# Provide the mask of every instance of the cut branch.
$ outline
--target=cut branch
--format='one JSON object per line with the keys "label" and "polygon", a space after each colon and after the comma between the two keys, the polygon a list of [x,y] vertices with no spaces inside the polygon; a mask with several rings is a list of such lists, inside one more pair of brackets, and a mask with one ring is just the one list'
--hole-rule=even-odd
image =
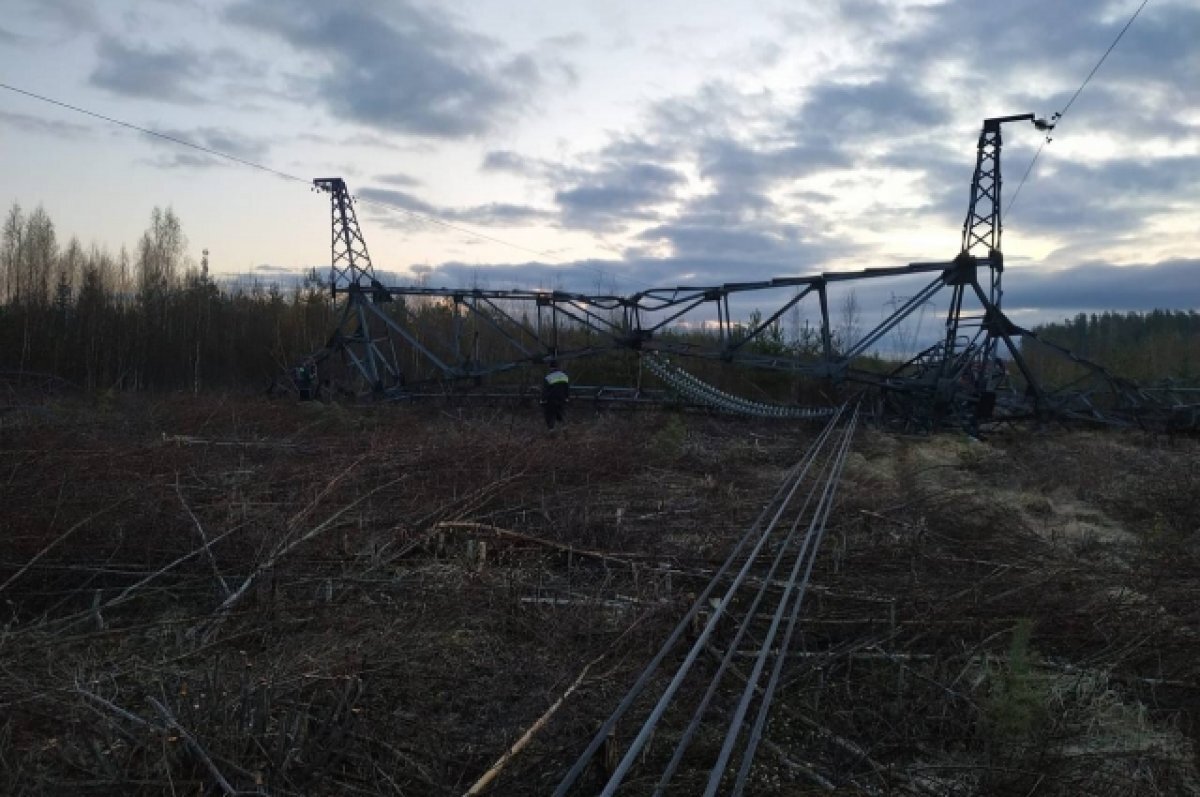
{"label": "cut branch", "polygon": [[177,471],[174,489],[185,511],[194,524],[203,543],[202,547],[226,598],[231,594],[229,586],[220,572],[205,531],[201,523],[188,504],[183,494]]}

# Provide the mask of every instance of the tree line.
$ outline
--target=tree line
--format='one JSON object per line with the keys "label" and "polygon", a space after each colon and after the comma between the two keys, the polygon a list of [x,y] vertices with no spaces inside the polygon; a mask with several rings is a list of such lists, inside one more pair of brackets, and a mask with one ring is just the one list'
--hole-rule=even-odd
{"label": "tree line", "polygon": [[[135,243],[114,253],[97,245],[85,246],[74,236],[61,245],[54,222],[41,206],[29,212],[13,203],[0,229],[0,371],[52,374],[90,391],[242,389],[264,387],[300,358],[325,346],[339,319],[326,282],[315,272],[290,284],[214,280],[205,257],[198,264],[187,256],[187,238],[173,209],[153,208],[147,228]],[[1167,377],[1194,381],[1200,368],[1200,313],[1156,311],[1148,313],[1081,314],[1072,319],[1036,327],[1038,335],[1125,376],[1147,382]],[[806,361],[821,356],[818,331],[793,312],[789,330],[779,320],[770,325],[745,350]],[[412,300],[385,307],[385,312],[420,338],[446,337],[457,321],[454,308],[441,300]],[[577,363],[581,376],[599,384],[623,384],[637,377],[636,358],[618,355]],[[1077,370],[1069,362],[1027,341],[1022,347],[1037,371],[1048,381],[1073,378]],[[835,350],[856,338],[860,314],[852,294],[833,333]],[[507,345],[480,325],[475,348],[482,360],[503,356]],[[700,376],[732,387],[750,376],[718,373],[717,363],[696,363]],[[789,377],[779,374],[753,378],[772,393],[798,390]],[[678,328],[664,334],[711,345],[712,330]],[[734,330],[735,337],[757,327],[763,314],[758,312]],[[870,357],[858,365],[888,370],[887,358]],[[587,338],[586,330],[567,328],[567,338]],[[414,351],[413,372],[420,371]]]}
{"label": "tree line", "polygon": [[307,280],[285,290],[276,284],[220,284],[210,276],[206,259],[197,264],[186,255],[187,240],[178,217],[171,208],[152,210],[148,227],[131,250],[124,246],[115,254],[98,245],[84,246],[75,236],[61,244],[53,221],[41,206],[29,212],[16,203],[7,211],[0,237],[0,369],[21,373],[50,373],[90,390],[197,390],[262,384],[298,355],[322,346],[333,322],[331,306],[319,281]]}
{"label": "tree line", "polygon": [[[1102,365],[1117,375],[1148,383],[1169,379],[1192,384],[1200,375],[1200,314],[1193,310],[1182,311],[1155,310],[1148,312],[1128,312],[1080,313],[1070,319],[1039,325],[1032,330],[1040,338],[1066,348],[1080,357]],[[1078,374],[1078,369],[1065,359],[1049,353],[1034,342],[1023,342],[1022,348],[1040,374],[1052,382],[1069,379]]]}
{"label": "tree line", "polygon": [[[135,244],[114,253],[98,245],[85,246],[74,236],[61,245],[55,224],[42,207],[27,212],[16,203],[7,211],[0,237],[0,370],[16,373],[54,374],[89,391],[168,391],[265,387],[306,355],[326,345],[339,317],[324,279],[315,272],[293,284],[232,282],[213,278],[204,259],[198,264],[187,256],[187,238],[173,209],[153,208],[147,228]],[[426,345],[452,337],[457,320],[455,308],[445,300],[401,298],[381,309]],[[748,351],[810,359],[817,356],[821,345],[815,328],[795,322],[790,338],[778,320],[746,347]],[[625,384],[637,378],[636,358],[618,352],[610,356],[578,361],[579,376],[596,384]],[[510,346],[484,324],[474,323],[474,349],[482,361],[514,355]],[[714,330],[677,328],[665,336],[711,346]],[[590,332],[566,321],[562,333],[563,347],[588,345]],[[403,365],[411,378],[429,377],[415,350]],[[746,324],[735,327],[734,336],[759,326],[762,314],[756,311]],[[716,373],[716,366],[696,363],[712,379],[728,383],[730,376]],[[529,326],[524,307],[507,308]],[[765,382],[789,382],[787,376],[763,375]],[[838,342],[854,330],[837,328],[834,337]]]}

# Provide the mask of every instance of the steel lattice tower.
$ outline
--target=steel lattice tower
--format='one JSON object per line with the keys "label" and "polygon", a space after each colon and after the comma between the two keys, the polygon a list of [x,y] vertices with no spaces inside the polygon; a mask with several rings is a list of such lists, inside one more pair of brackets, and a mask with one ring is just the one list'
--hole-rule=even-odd
{"label": "steel lattice tower", "polygon": [[[954,396],[970,384],[969,392],[978,397],[974,412],[978,418],[989,416],[996,391],[1008,374],[998,355],[999,344],[1004,341],[1014,359],[1020,360],[1008,339],[1012,325],[1001,311],[1004,262],[1001,247],[1002,225],[1002,179],[1001,174],[1002,124],[1029,120],[1042,130],[1051,127],[1027,113],[985,119],[979,137],[967,215],[963,227],[960,252],[946,276],[946,284],[952,288],[935,389],[934,405],[955,403]],[[980,285],[980,268],[987,269],[986,285]]]}
{"label": "steel lattice tower", "polygon": [[328,192],[331,198],[331,228],[332,232],[331,253],[331,274],[330,285],[335,297],[340,290],[349,290],[352,285],[360,289],[369,289],[376,280],[365,241],[362,235],[345,181],[341,178],[316,178],[313,182],[317,189]]}
{"label": "steel lattice tower", "polygon": [[1001,276],[1004,268],[1001,250],[1002,220],[1001,213],[1001,161],[1002,139],[1001,127],[1005,122],[1034,121],[1034,115],[1029,113],[987,119],[983,123],[977,146],[977,158],[973,176],[967,216],[963,226],[961,254],[988,258],[991,270],[989,297],[992,304],[998,308],[1001,303]]}
{"label": "steel lattice tower", "polygon": [[330,289],[335,301],[342,296],[345,300],[340,320],[327,346],[326,354],[340,353],[346,361],[367,383],[373,392],[382,393],[401,383],[402,379],[390,331],[396,324],[375,305],[393,301],[390,293],[378,282],[356,216],[353,200],[342,178],[318,178],[313,181],[316,189],[330,193],[332,222]]}

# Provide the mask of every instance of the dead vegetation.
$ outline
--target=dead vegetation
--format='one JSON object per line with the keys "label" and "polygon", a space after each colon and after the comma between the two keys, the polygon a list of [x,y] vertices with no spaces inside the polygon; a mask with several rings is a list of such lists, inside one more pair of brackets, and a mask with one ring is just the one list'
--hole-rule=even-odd
{"label": "dead vegetation", "polygon": [[[0,416],[4,544],[0,556],[0,792],[15,794],[463,794],[495,765],[490,794],[548,794],[813,433],[809,429],[650,413],[577,416],[563,435],[547,435],[530,411],[439,407],[354,409],[221,400],[26,404]],[[808,599],[800,638],[756,770],[756,793],[1163,795],[1197,792],[1200,483],[1192,468],[1197,446],[1128,435],[1021,433],[983,443],[948,437],[904,439],[864,431],[857,444]],[[685,763],[703,776],[704,738]],[[649,784],[633,779],[621,794],[649,792]],[[667,738],[647,755],[670,755]]]}

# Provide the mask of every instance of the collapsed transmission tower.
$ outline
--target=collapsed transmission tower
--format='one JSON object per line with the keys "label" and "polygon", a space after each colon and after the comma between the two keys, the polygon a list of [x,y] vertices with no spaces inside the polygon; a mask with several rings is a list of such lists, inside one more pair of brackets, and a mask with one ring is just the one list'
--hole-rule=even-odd
{"label": "collapsed transmission tower", "polygon": [[[930,429],[948,425],[974,429],[983,423],[1031,418],[1091,421],[1104,424],[1196,427],[1200,409],[1187,392],[1147,390],[1016,325],[1002,311],[1004,260],[1001,248],[1002,126],[1025,121],[1044,131],[1052,127],[1030,113],[985,119],[981,130],[960,251],[952,260],[714,285],[651,288],[630,295],[581,293],[565,291],[383,285],[377,278],[344,180],[321,177],[314,186],[330,195],[332,218],[330,289],[341,310],[336,329],[314,361],[339,361],[355,393],[395,399],[419,396],[432,384],[441,395],[459,385],[476,391],[492,377],[555,358],[571,360],[632,351],[666,390],[655,393],[622,384],[572,389],[616,400],[681,400],[729,413],[784,418],[827,417],[831,406],[776,405],[742,399],[705,384],[679,366],[684,359],[717,361],[809,377],[831,386],[855,385],[876,395],[877,415],[912,429]],[[831,292],[878,280],[907,278],[929,280],[863,334],[837,334],[830,314]],[[943,291],[949,294],[943,332],[935,342],[889,370],[867,356]],[[799,312],[802,305],[818,320],[812,346],[803,351],[783,351],[766,340],[787,312]],[[1068,361],[1078,377],[1057,388],[1043,383],[1027,353]],[[736,322],[730,300],[751,298],[777,303],[752,325]],[[675,334],[680,323],[713,330],[706,336]],[[488,385],[492,396],[521,387],[511,380]]]}

